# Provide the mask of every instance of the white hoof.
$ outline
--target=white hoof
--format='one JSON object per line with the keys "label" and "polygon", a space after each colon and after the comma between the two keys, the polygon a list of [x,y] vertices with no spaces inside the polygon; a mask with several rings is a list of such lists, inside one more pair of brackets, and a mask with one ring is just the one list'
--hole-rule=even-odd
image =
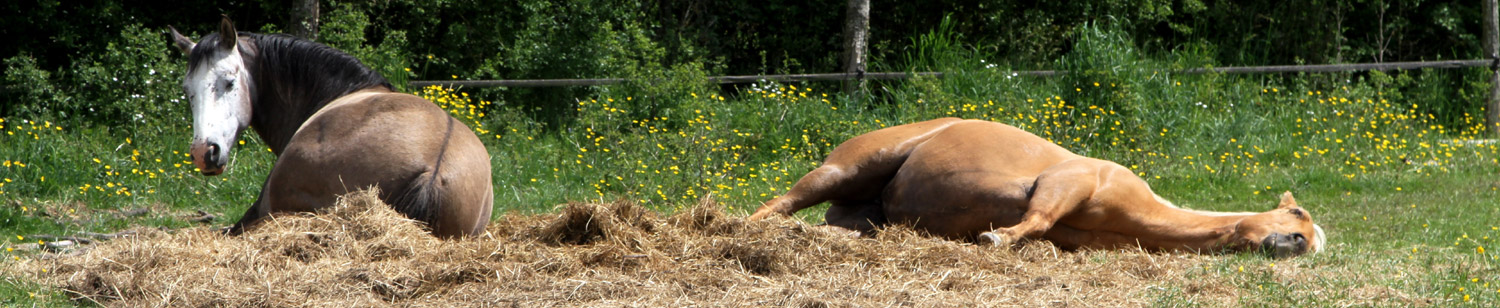
{"label": "white hoof", "polygon": [[825,224],[816,226],[814,227],[821,232],[827,233],[832,235],[841,237],[858,238],[863,236],[863,232],[859,231]]}
{"label": "white hoof", "polygon": [[981,244],[988,244],[992,246],[1008,246],[1014,241],[1011,239],[1007,236],[1002,235],[992,232],[985,232],[978,235],[977,241]]}

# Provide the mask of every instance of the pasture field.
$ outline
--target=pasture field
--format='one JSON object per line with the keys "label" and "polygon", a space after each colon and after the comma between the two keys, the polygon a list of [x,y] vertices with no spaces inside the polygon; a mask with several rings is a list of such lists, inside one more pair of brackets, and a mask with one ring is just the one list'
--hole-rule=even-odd
{"label": "pasture field", "polygon": [[[892,235],[860,244],[860,258],[806,257],[788,252],[766,252],[770,260],[796,261],[789,269],[760,271],[737,251],[684,256],[706,267],[738,266],[735,284],[716,284],[725,290],[682,295],[685,302],[727,306],[734,286],[757,287],[761,295],[804,287],[822,291],[781,294],[794,301],[757,304],[871,305],[878,302],[833,296],[854,287],[815,281],[807,275],[836,273],[844,265],[911,256],[909,249],[941,249],[995,255],[951,265],[990,264],[966,277],[968,286],[931,294],[970,294],[991,288],[1031,288],[1052,293],[1004,293],[1090,306],[1090,294],[1121,294],[1094,305],[1213,306],[1406,306],[1495,305],[1500,302],[1500,261],[1493,250],[1500,228],[1500,144],[1484,137],[1480,107],[1451,108],[1456,100],[1480,105],[1483,71],[1469,70],[1281,76],[1183,75],[1115,63],[1135,63],[1086,42],[1060,64],[1071,73],[1057,78],[1022,78],[998,68],[962,70],[942,79],[919,78],[893,83],[872,83],[876,96],[847,96],[827,90],[833,85],[761,83],[735,90],[721,90],[690,74],[667,74],[658,82],[605,89],[600,96],[574,100],[575,113],[563,119],[543,119],[504,102],[489,102],[461,89],[427,88],[409,90],[431,99],[474,128],[489,146],[495,168],[496,224],[546,225],[566,203],[631,204],[665,216],[702,210],[700,202],[734,220],[787,189],[843,140],[882,127],[946,116],[994,120],[1026,129],[1084,155],[1116,161],[1138,172],[1161,195],[1184,207],[1222,211],[1261,211],[1272,208],[1280,191],[1291,191],[1331,235],[1326,253],[1282,261],[1255,255],[1189,256],[1132,252],[1055,252],[1033,244],[1014,251]],[[145,231],[152,239],[180,239],[234,222],[255,196],[274,159],[252,133],[242,139],[225,174],[213,178],[197,175],[184,153],[192,130],[181,105],[176,112],[149,116],[166,120],[107,127],[33,119],[0,118],[0,246],[4,246],[0,306],[74,305],[78,285],[62,285],[45,271],[78,271],[81,265],[54,267],[96,252],[125,250],[109,241],[79,257],[40,251],[30,244],[46,244],[46,235],[114,232],[135,228],[189,229],[178,233]],[[639,283],[669,266],[653,263],[608,279],[567,271],[550,278]],[[561,256],[609,248],[658,260],[645,246],[602,246],[587,244],[552,246]],[[542,292],[527,299],[535,303],[610,305],[609,294],[579,298]],[[1019,268],[1055,268],[1065,274],[1020,276],[1045,282],[1037,286],[1008,281],[1000,263]],[[492,224],[498,243],[538,241],[537,234]],[[718,237],[758,236],[790,225],[770,222]],[[914,297],[909,303],[1003,303]],[[1123,278],[1091,284],[1084,277],[1096,270]],[[883,277],[943,285],[936,277],[914,278],[892,274]],[[798,213],[804,222],[819,222],[822,208]],[[1145,272],[1121,267],[1166,259]],[[620,263],[587,263],[589,275]],[[576,289],[574,284],[536,285],[536,289]],[[922,272],[926,267],[897,267],[893,271]],[[804,243],[779,237],[768,244]],[[678,278],[686,286],[709,279]],[[810,241],[837,241],[809,234]],[[246,246],[244,241],[209,237]],[[485,277],[465,279],[502,283]]]}

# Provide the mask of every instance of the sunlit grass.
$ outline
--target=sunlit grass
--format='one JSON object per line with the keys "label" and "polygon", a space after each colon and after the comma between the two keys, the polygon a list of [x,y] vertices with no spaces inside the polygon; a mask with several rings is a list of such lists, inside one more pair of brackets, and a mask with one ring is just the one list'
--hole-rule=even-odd
{"label": "sunlit grass", "polygon": [[[679,210],[705,197],[717,199],[733,213],[743,213],[784,192],[842,141],[875,129],[939,117],[957,117],[997,121],[1026,129],[1081,154],[1117,161],[1150,182],[1161,195],[1187,207],[1228,211],[1260,211],[1272,207],[1279,192],[1290,191],[1335,235],[1332,253],[1278,263],[1254,256],[1233,256],[1205,266],[1199,274],[1232,283],[1244,291],[1245,303],[1312,302],[1333,305],[1350,291],[1319,300],[1303,290],[1311,283],[1365,287],[1369,282],[1325,275],[1364,277],[1405,294],[1452,303],[1500,300],[1494,245],[1500,182],[1500,144],[1483,138],[1482,109],[1461,115],[1433,114],[1419,103],[1366,83],[1327,86],[1319,83],[1275,84],[1276,79],[1173,76],[1161,74],[1141,80],[1114,78],[1078,81],[1015,78],[1000,71],[980,71],[943,79],[920,78],[890,90],[878,101],[859,100],[807,84],[760,83],[737,92],[646,97],[601,95],[569,101],[575,112],[570,120],[550,126],[532,114],[455,89],[428,87],[416,91],[471,127],[489,147],[494,166],[496,215],[506,212],[545,212],[564,202],[629,200],[664,212]],[[216,177],[199,176],[184,152],[191,130],[187,123],[174,127],[68,127],[42,119],[0,119],[0,235],[6,249],[36,241],[25,236],[83,231],[107,232],[135,225],[186,227],[185,215],[199,209],[221,216],[215,225],[228,225],[252,202],[274,159],[256,137],[247,137],[235,147],[229,173]],[[153,210],[146,217],[120,217],[113,214],[138,207]],[[1162,303],[1192,303],[1192,298],[1160,293]],[[1397,272],[1418,270],[1415,283],[1392,278]],[[819,221],[821,207],[799,213],[805,220]],[[6,258],[22,258],[22,253],[6,252]],[[671,106],[647,110],[638,106]]]}

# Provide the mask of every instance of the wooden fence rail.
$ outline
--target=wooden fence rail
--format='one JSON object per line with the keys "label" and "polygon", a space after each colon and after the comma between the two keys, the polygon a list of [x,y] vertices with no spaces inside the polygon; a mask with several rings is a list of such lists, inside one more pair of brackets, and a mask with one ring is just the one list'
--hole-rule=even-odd
{"label": "wooden fence rail", "polygon": [[[1230,67],[1198,68],[1173,71],[1178,74],[1201,74],[1210,72],[1232,74],[1315,72],[1365,71],[1370,70],[1407,70],[1429,68],[1491,67],[1497,60],[1479,60],[1462,60],[1342,64]],[[816,74],[760,75],[716,76],[706,77],[709,81],[720,84],[750,83],[763,80],[781,82],[816,81],[871,80],[903,79],[915,76],[944,77],[942,72],[878,72],[861,74],[830,73]],[[435,85],[451,87],[481,88],[486,87],[544,87],[612,85],[624,83],[627,79],[619,78],[602,78],[598,79],[540,79],[518,80],[418,80],[409,82],[409,86],[420,87]],[[1034,76],[1045,77],[1066,74],[1066,71],[1042,70],[1038,71],[1018,71],[1012,72],[1019,76]]]}

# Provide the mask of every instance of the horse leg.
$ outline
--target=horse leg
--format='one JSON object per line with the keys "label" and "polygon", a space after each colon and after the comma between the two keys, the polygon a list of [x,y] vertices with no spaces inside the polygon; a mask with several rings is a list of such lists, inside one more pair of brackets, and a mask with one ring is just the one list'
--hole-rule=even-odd
{"label": "horse leg", "polygon": [[252,204],[238,221],[225,231],[227,235],[236,236],[242,234],[249,227],[263,218],[269,215],[269,211],[265,207],[264,201],[266,200],[267,189],[272,181],[270,176],[263,183],[261,192]]}
{"label": "horse leg", "polygon": [[829,200],[873,200],[878,198],[887,184],[915,148],[941,130],[963,120],[956,118],[942,118],[881,129],[852,138],[835,148],[821,166],[805,175],[786,194],[767,201],[750,216],[748,220],[760,220],[775,214],[789,215],[795,212]]}
{"label": "horse leg", "polygon": [[1112,249],[1140,243],[1136,238],[1114,232],[1098,230],[1084,230],[1060,223],[1054,225],[1044,234],[1043,238],[1064,249],[1077,249],[1081,248],[1102,249]]}
{"label": "horse leg", "polygon": [[871,235],[877,228],[886,224],[886,220],[883,210],[878,202],[864,202],[834,201],[825,214],[825,225],[819,226],[844,234],[849,234],[855,237],[867,235]]}
{"label": "horse leg", "polygon": [[853,184],[855,172],[834,164],[825,164],[804,176],[784,195],[772,199],[766,202],[747,219],[752,221],[764,219],[774,214],[788,215],[830,199],[840,191],[849,189]]}
{"label": "horse leg", "polygon": [[226,234],[232,236],[237,236],[241,234],[252,224],[267,216],[267,212],[263,208],[262,203],[258,197],[257,200],[250,206],[242,217],[238,221],[225,231]]}
{"label": "horse leg", "polygon": [[[337,196],[348,192],[342,177],[328,178],[323,175],[310,175],[296,170],[318,170],[309,167],[305,160],[294,154],[283,154],[276,162],[273,169],[263,184],[260,194],[241,218],[226,233],[230,235],[241,234],[275,212],[308,212],[333,204]],[[346,185],[356,187],[365,187],[360,183],[350,183]]]}
{"label": "horse leg", "polygon": [[1023,238],[1032,239],[1041,238],[1061,218],[1073,212],[1090,199],[1098,184],[1097,168],[1087,163],[1066,162],[1045,170],[1035,181],[1026,212],[1022,216],[1020,222],[1013,226],[1000,228],[980,234],[977,239],[980,243],[987,243],[999,246],[1008,246]]}

